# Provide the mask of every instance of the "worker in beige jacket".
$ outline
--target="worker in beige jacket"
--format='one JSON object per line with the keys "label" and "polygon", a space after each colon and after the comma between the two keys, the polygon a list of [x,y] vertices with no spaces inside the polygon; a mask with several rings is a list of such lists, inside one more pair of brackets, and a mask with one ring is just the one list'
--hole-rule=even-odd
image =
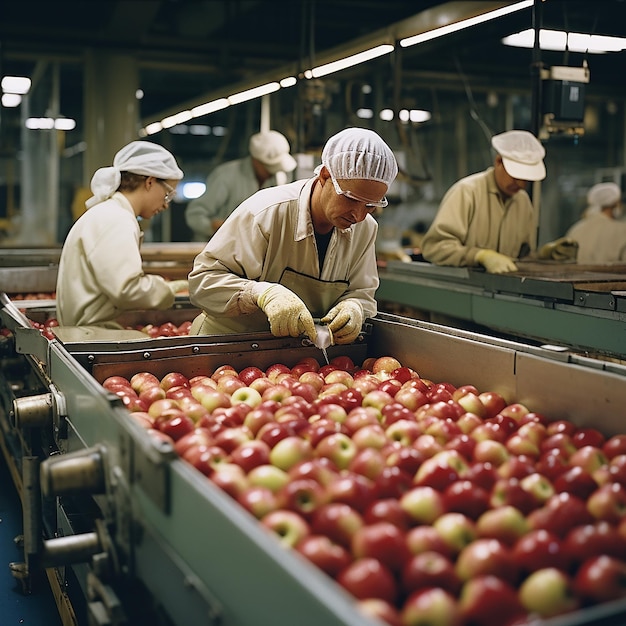
{"label": "worker in beige jacket", "polygon": [[[516,259],[535,254],[537,245],[537,213],[526,190],[527,182],[544,180],[546,173],[544,162],[545,148],[529,131],[513,130],[493,136],[491,144],[496,153],[493,166],[484,171],[461,179],[448,190],[441,202],[437,214],[421,243],[423,257],[434,264],[452,266],[482,266],[491,274],[517,271]],[[537,255],[540,258],[568,258],[576,247],[562,238],[543,247]]]}
{"label": "worker in beige jacket", "polygon": [[91,179],[92,196],[86,203],[87,211],[81,215],[70,230],[63,245],[59,266],[56,290],[57,316],[61,326],[96,326],[108,328],[122,328],[115,320],[124,310],[166,309],[174,305],[175,293],[188,289],[187,281],[166,281],[162,276],[144,274],[140,251],[141,233],[138,218],[149,219],[167,208],[175,193],[175,187],[184,174],[170,153],[160,145],[145,141],[133,141],[116,154],[112,166],[98,169]]}

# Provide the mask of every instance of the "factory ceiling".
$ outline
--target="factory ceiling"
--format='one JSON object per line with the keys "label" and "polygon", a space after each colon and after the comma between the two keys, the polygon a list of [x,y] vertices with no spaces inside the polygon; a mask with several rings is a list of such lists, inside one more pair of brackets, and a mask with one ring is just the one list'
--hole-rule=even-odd
{"label": "factory ceiling", "polygon": [[[443,23],[452,16],[498,7],[514,2],[439,2],[427,0],[60,0],[54,1],[24,0],[17,2],[3,2],[0,20],[0,74],[34,75],[38,66],[57,61],[61,74],[61,110],[69,117],[82,102],[82,64],[86,50],[98,50],[134,56],[139,62],[141,87],[145,95],[141,103],[141,116],[145,120],[184,103],[286,66],[303,68],[315,66],[315,61],[328,53],[386,30],[393,34],[395,25],[428,17]],[[411,84],[459,88],[462,78],[472,85],[503,89],[530,84],[535,58],[531,49],[502,46],[503,36],[535,27],[626,37],[626,2],[622,0],[581,1],[573,0],[546,0],[507,16],[394,53],[395,58],[389,62],[389,75],[400,75],[404,89]],[[542,64],[582,66],[585,59],[589,64],[591,81],[599,92],[624,96],[625,52],[588,55],[571,52],[541,52]]]}

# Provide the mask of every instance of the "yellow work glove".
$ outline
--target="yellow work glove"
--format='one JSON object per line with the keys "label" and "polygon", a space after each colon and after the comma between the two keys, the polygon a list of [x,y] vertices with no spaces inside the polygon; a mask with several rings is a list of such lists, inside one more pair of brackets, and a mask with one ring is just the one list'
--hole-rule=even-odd
{"label": "yellow work glove", "polygon": [[189,292],[189,287],[188,280],[174,280],[167,283],[173,293],[176,294],[182,292]]}
{"label": "yellow work glove", "polygon": [[560,261],[576,260],[578,251],[578,243],[574,240],[563,237],[547,243],[540,248],[538,252],[538,258],[543,259],[548,259]]}
{"label": "yellow work glove", "polygon": [[482,249],[476,254],[475,258],[478,263],[484,266],[487,272],[497,274],[512,272],[517,271],[517,267],[513,259],[510,257],[489,249]]}
{"label": "yellow work glove", "polygon": [[272,284],[262,291],[257,300],[257,304],[264,312],[269,320],[271,333],[275,336],[289,336],[296,337],[303,333],[315,342],[316,332],[313,317],[302,300],[294,292],[279,284]]}
{"label": "yellow work glove", "polygon": [[363,322],[363,309],[361,303],[355,299],[347,299],[340,302],[327,313],[321,320],[321,322],[327,324],[332,333],[333,340],[335,344],[345,344],[353,342],[358,336],[361,330]]}

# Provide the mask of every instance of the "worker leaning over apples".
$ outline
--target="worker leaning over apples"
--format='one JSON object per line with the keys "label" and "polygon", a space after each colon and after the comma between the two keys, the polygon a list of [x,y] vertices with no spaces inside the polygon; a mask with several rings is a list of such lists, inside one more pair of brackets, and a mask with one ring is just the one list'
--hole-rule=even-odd
{"label": "worker leaning over apples", "polygon": [[399,171],[393,152],[377,133],[368,129],[348,128],[331,137],[325,145],[314,177],[257,192],[237,207],[196,258],[189,279],[190,301],[204,311],[194,320],[190,334],[215,334],[269,331],[276,336],[298,336],[305,333],[313,342],[316,338],[314,319],[318,317],[330,328],[335,344],[352,343],[359,335],[364,319],[377,314],[375,293],[379,283],[375,252],[377,222],[371,215],[376,209],[387,206],[386,193]]}
{"label": "worker leaning over apples", "polygon": [[112,166],[100,168],[94,174],[91,181],[92,197],[86,201],[87,211],[80,216],[70,230],[62,247],[56,290],[57,317],[61,326],[95,326],[107,328],[122,328],[115,320],[124,310],[151,309],[168,309],[174,304],[175,293],[188,289],[187,281],[167,281],[161,276],[144,274],[140,251],[141,233],[138,218],[149,219],[167,208],[174,194],[176,184],[184,176],[172,154],[160,145],[145,141],[132,141],[115,155]]}

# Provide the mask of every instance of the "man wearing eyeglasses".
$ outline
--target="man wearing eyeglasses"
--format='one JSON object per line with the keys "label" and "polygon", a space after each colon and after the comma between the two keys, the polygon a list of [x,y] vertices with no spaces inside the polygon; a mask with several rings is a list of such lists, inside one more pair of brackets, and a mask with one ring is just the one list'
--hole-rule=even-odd
{"label": "man wearing eyeglasses", "polygon": [[176,191],[175,186],[184,175],[172,154],[160,145],[145,141],[133,141],[115,155],[112,166],[100,168],[94,174],[91,181],[92,197],[86,201],[87,211],[80,216],[70,230],[65,240],[60,259],[56,291],[57,317],[61,326],[95,326],[113,328],[122,328],[115,320],[123,311],[135,309],[167,309],[173,305],[176,293],[187,289],[187,281],[167,281],[160,276],[144,274],[140,252],[141,233],[137,218],[150,219],[168,207]]}
{"label": "man wearing eyeglasses", "polygon": [[379,283],[375,252],[377,223],[371,214],[378,208],[387,206],[386,194],[398,171],[396,160],[392,151],[379,135],[368,129],[350,128],[337,133],[326,142],[314,177],[274,188],[259,191],[239,205],[196,258],[189,280],[191,302],[203,310],[192,326],[192,334],[239,333],[270,330],[275,336],[293,336],[306,335],[314,342],[316,337],[314,318],[318,318],[330,328],[336,344],[352,343],[359,336],[364,318],[376,316],[377,308],[374,296]]}

